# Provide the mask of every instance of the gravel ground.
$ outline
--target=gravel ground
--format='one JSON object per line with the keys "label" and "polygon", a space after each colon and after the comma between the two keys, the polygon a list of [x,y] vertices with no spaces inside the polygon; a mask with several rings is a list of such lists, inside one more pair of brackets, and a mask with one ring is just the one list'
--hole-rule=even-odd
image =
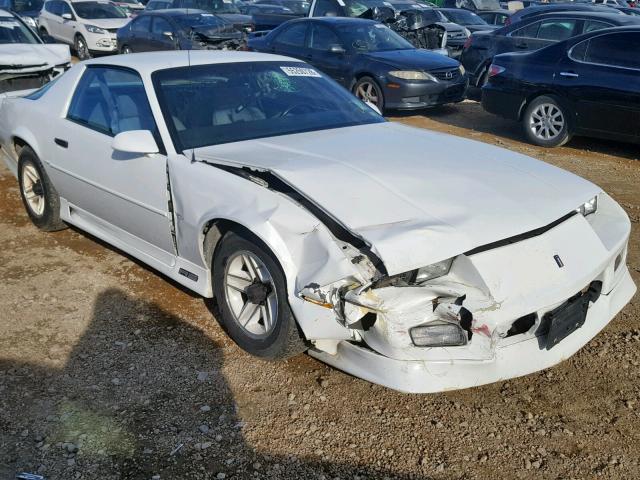
{"label": "gravel ground", "polygon": [[[38,473],[49,479],[186,479],[259,478],[352,479],[413,478],[428,479],[517,478],[640,478],[640,434],[637,427],[640,385],[640,300],[638,295],[604,331],[575,356],[556,367],[527,377],[474,389],[427,395],[401,394],[346,375],[304,355],[284,363],[270,363],[251,358],[230,341],[213,318],[206,302],[101,242],[73,228],[53,234],[41,233],[29,223],[21,205],[15,179],[0,167],[0,392],[0,480],[24,471]],[[544,150],[522,143],[518,126],[485,114],[476,102],[393,119],[491,143],[529,154],[577,173],[601,185],[623,205],[633,222],[629,261],[634,280],[640,284],[640,169],[637,146],[579,138],[563,149]]]}

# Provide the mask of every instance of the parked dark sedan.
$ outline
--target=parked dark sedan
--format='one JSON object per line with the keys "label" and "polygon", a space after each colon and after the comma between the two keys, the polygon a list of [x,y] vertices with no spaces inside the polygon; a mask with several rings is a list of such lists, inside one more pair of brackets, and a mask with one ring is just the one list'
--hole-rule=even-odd
{"label": "parked dark sedan", "polygon": [[244,34],[238,30],[229,22],[219,17],[201,10],[187,9],[168,9],[141,13],[117,32],[118,51],[124,54],[151,51],[187,49],[238,49],[244,42]]}
{"label": "parked dark sedan", "polygon": [[382,24],[369,20],[338,17],[291,20],[263,37],[249,39],[248,49],[268,53],[276,53],[301,59],[313,65],[349,89],[362,100],[373,103],[382,111],[386,109],[416,109],[460,101],[464,99],[467,81],[464,71],[458,62],[444,55],[414,48],[410,43]]}
{"label": "parked dark sedan", "polygon": [[462,26],[468,29],[470,33],[481,31],[487,31],[494,30],[501,27],[496,25],[490,25],[475,13],[468,10],[455,8],[440,8],[439,10],[449,21]]}
{"label": "parked dark sedan", "polygon": [[640,142],[640,55],[634,52],[640,51],[640,27],[621,27],[593,32],[573,38],[531,53],[513,53],[496,56],[492,65],[488,83],[483,87],[482,106],[489,112],[522,122],[525,134],[531,142],[541,146],[552,147],[564,144],[574,135],[581,135],[616,139],[621,141]]}
{"label": "parked dark sedan", "polygon": [[511,25],[538,15],[556,12],[585,12],[589,11],[599,13],[620,13],[618,12],[612,11],[611,7],[589,3],[559,2],[558,3],[535,5],[522,9],[518,10],[511,15],[505,25]]}
{"label": "parked dark sedan", "polygon": [[217,15],[222,18],[233,23],[236,28],[248,33],[254,31],[255,27],[252,17],[241,13],[237,5],[231,0],[151,0],[147,3],[146,10],[148,11],[170,9],[195,9],[200,10]]}
{"label": "parked dark sedan", "polygon": [[516,51],[532,51],[581,34],[610,27],[640,24],[640,18],[616,13],[600,13],[580,11],[556,12],[534,16],[516,23],[491,32],[477,32],[471,36],[462,53],[461,61],[468,73],[471,86],[482,86],[487,80],[488,68],[494,56],[498,54]]}

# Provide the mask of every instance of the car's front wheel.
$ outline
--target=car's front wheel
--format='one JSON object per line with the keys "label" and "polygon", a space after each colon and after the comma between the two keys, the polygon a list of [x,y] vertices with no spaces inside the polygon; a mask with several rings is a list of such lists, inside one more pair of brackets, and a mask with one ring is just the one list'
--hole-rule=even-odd
{"label": "car's front wheel", "polygon": [[217,246],[212,264],[212,281],[222,323],[230,337],[242,348],[250,354],[267,359],[285,359],[305,351],[307,347],[289,305],[284,274],[272,253],[256,239],[233,232],[229,232],[222,238]]}
{"label": "car's front wheel", "polygon": [[44,231],[56,231],[66,228],[66,224],[60,219],[60,200],[58,194],[46,173],[39,159],[30,147],[24,147],[20,154],[18,164],[18,178],[21,196],[25,208],[32,222],[40,229]]}
{"label": "car's front wheel", "polygon": [[382,90],[378,83],[372,78],[368,76],[364,76],[357,81],[353,88],[353,92],[360,100],[374,104],[381,112],[384,112],[384,104],[385,102]]}
{"label": "car's front wheel", "polygon": [[530,142],[543,147],[555,147],[563,145],[569,141],[571,137],[569,126],[569,120],[566,109],[563,107],[557,97],[549,95],[542,95],[531,101],[525,110],[522,121],[525,135]]}
{"label": "car's front wheel", "polygon": [[78,58],[81,60],[86,60],[92,58],[86,41],[83,36],[78,34],[74,40],[74,49]]}
{"label": "car's front wheel", "polygon": [[121,48],[121,53],[124,54],[129,54],[133,53],[133,50],[128,46],[126,45]]}

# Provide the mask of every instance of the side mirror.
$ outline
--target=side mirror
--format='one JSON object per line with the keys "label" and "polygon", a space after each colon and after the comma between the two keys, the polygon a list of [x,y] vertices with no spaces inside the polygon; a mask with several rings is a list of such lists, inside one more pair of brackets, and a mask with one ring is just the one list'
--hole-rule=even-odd
{"label": "side mirror", "polygon": [[339,54],[343,54],[347,51],[341,46],[339,45],[331,45],[329,51],[332,53]]}
{"label": "side mirror", "polygon": [[72,14],[70,13],[63,13],[62,16],[63,19],[68,20],[74,20],[74,18]]}
{"label": "side mirror", "polygon": [[372,102],[366,101],[368,102],[365,102],[370,108],[380,115],[382,115],[382,113],[378,107],[374,104]]}
{"label": "side mirror", "polygon": [[163,36],[164,36],[170,39],[173,39],[173,32],[168,31],[164,31],[166,32],[163,32]]}
{"label": "side mirror", "polygon": [[112,139],[112,150],[129,153],[148,154],[158,153],[159,149],[152,133],[147,130],[132,130],[119,133]]}

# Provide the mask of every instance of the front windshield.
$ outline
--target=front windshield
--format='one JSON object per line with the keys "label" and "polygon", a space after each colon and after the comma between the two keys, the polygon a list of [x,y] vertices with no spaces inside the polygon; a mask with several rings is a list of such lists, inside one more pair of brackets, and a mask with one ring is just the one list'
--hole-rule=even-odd
{"label": "front windshield", "polygon": [[384,122],[384,118],[332,80],[306,64],[295,62],[256,62],[252,63],[224,63],[167,69],[155,72],[152,77],[156,93],[166,122],[177,150],[269,137],[350,126]]}
{"label": "front windshield", "polygon": [[230,23],[212,14],[191,14],[187,15],[182,15],[173,18],[185,29],[203,30],[207,30],[221,27],[231,25]]}
{"label": "front windshield", "polygon": [[40,43],[30,29],[13,17],[0,17],[0,44],[33,44]]}
{"label": "front windshield", "polygon": [[84,19],[103,19],[124,18],[128,18],[124,12],[113,4],[105,2],[92,2],[85,1],[81,2],[74,2],[73,6],[78,16]]}
{"label": "front windshield", "polygon": [[240,11],[235,3],[231,0],[185,0],[183,3],[183,8],[190,8],[197,9],[219,14],[235,14],[240,13]]}
{"label": "front windshield", "polygon": [[487,23],[484,20],[474,13],[463,9],[458,9],[454,10],[448,10],[444,13],[448,18],[451,22],[456,23],[460,25],[479,25]]}
{"label": "front windshield", "polygon": [[415,49],[413,45],[389,28],[381,24],[368,23],[363,25],[359,24],[339,25],[335,28],[340,32],[340,36],[347,45],[359,52],[372,52]]}
{"label": "front windshield", "polygon": [[282,5],[290,10],[297,15],[307,15],[308,11],[310,7],[310,3],[306,1],[294,0],[282,0],[281,3]]}
{"label": "front windshield", "polygon": [[4,0],[0,2],[0,8],[11,10],[19,14],[26,12],[36,12],[41,10],[44,2],[44,0]]}

